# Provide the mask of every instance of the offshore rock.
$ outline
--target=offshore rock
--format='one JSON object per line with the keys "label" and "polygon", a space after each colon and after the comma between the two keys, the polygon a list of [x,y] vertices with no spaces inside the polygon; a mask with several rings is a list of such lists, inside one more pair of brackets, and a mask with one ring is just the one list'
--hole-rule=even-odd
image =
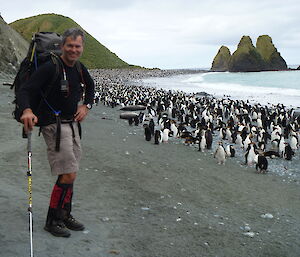
{"label": "offshore rock", "polygon": [[[215,57],[212,64],[211,71],[219,71],[242,72],[261,71],[282,70],[286,70],[288,69],[287,65],[285,61],[281,56],[272,42],[272,38],[267,35],[262,35],[258,37],[255,48],[250,37],[248,36],[243,36],[240,41],[238,45],[237,49],[231,56],[229,50],[226,46],[222,46]],[[300,69],[300,66],[297,68]]]}
{"label": "offshore rock", "polygon": [[231,58],[231,54],[229,48],[225,46],[221,46],[221,47],[218,52],[214,59],[212,64],[211,71],[228,71],[230,58]]}
{"label": "offshore rock", "polygon": [[238,45],[237,49],[233,54],[230,59],[229,66],[229,71],[232,72],[242,72],[259,71],[266,70],[266,64],[262,57],[255,47],[253,46],[251,38],[248,36],[243,36]]}
{"label": "offshore rock", "polygon": [[272,42],[272,38],[270,36],[266,35],[262,35],[258,37],[256,44],[256,48],[257,50],[260,54],[265,62],[266,68],[265,66],[265,70],[285,70],[288,68],[286,63],[284,59],[281,56]]}

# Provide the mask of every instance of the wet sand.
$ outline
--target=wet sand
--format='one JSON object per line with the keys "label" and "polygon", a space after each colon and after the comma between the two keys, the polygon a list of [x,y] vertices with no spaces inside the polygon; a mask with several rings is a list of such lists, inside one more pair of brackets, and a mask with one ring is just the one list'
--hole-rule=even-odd
{"label": "wet sand", "polygon": [[[92,109],[89,116],[83,123],[83,136],[82,143],[84,152],[80,172],[76,181],[73,210],[74,216],[85,224],[86,230],[82,232],[73,232],[70,238],[55,238],[43,230],[51,190],[56,178],[51,176],[46,156],[45,144],[42,137],[38,137],[36,128],[32,139],[33,163],[33,194],[34,250],[35,256],[99,257],[110,256],[139,257],[245,256],[290,256],[299,256],[300,248],[300,189],[298,183],[285,183],[280,176],[256,174],[254,167],[241,166],[234,160],[228,160],[225,165],[218,165],[212,155],[213,151],[204,153],[198,152],[196,148],[184,145],[179,139],[172,139],[167,143],[158,145],[145,141],[142,126],[129,126],[127,121],[119,119],[120,111],[116,108],[105,107],[100,104]],[[27,179],[26,175],[27,163],[26,140],[21,138],[21,125],[16,123],[11,117],[13,93],[6,87],[0,86],[0,104],[1,108],[0,161],[1,168],[0,191],[1,218],[0,229],[0,257],[29,256],[29,249]]]}

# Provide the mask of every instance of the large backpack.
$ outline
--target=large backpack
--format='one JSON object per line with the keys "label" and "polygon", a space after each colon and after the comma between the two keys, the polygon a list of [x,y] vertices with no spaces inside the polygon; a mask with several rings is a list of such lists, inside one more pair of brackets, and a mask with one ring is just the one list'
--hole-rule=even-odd
{"label": "large backpack", "polygon": [[[58,34],[54,32],[39,32],[34,34],[31,42],[29,48],[27,55],[22,62],[12,85],[11,88],[12,90],[14,87],[15,97],[21,87],[31,76],[38,68],[41,65],[50,60],[55,64],[56,69],[55,74],[51,80],[45,92],[40,92],[42,97],[30,97],[30,105],[33,112],[37,114],[42,104],[47,101],[47,97],[50,93],[53,85],[58,78],[62,74],[63,66],[62,62],[58,56],[61,55],[61,47],[62,37]],[[15,119],[20,122],[20,118],[22,114],[19,107],[16,96],[14,101],[15,105],[15,109],[12,114]],[[82,84],[85,84],[83,78],[81,66],[80,62],[76,62],[76,67],[80,75]]]}

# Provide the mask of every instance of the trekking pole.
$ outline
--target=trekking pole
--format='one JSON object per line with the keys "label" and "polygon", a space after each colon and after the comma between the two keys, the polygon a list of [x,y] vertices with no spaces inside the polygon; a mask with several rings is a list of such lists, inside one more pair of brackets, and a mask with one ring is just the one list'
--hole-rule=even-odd
{"label": "trekking pole", "polygon": [[30,257],[33,257],[33,226],[32,207],[32,165],[31,158],[32,154],[31,149],[31,131],[29,132],[27,132],[27,136],[28,142],[27,146],[28,154],[28,169],[27,173],[28,183],[28,195],[29,205],[28,209],[29,217],[29,225],[30,243]]}

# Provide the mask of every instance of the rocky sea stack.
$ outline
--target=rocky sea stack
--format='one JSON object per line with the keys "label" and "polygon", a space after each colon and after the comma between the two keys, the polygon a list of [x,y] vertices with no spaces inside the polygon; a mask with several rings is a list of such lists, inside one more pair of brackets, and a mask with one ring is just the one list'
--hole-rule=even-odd
{"label": "rocky sea stack", "polygon": [[281,70],[287,70],[287,65],[285,61],[277,50],[272,42],[272,38],[267,35],[261,35],[257,40],[256,47],[254,46],[250,37],[248,36],[243,36],[240,41],[238,45],[237,49],[231,56],[229,49],[226,47],[222,46],[215,57],[211,69],[213,71],[219,71],[242,72],[260,71]]}
{"label": "rocky sea stack", "polygon": [[213,61],[213,62],[211,70],[214,71],[228,71],[230,58],[231,58],[231,54],[229,48],[225,46],[221,46],[221,47],[218,52],[218,53],[215,57]]}
{"label": "rocky sea stack", "polygon": [[266,70],[285,70],[287,69],[287,65],[285,61],[277,50],[272,42],[272,38],[267,35],[263,35],[258,37],[257,41],[256,46],[257,51],[259,52],[265,62],[266,68]]}

